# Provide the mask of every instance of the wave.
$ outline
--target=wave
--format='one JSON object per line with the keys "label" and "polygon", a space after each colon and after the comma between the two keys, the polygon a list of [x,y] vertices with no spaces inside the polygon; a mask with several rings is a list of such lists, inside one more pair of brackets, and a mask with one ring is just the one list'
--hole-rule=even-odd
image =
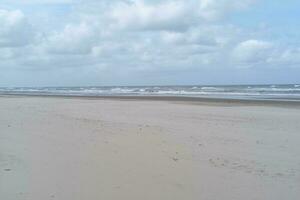
{"label": "wave", "polygon": [[222,88],[214,87],[201,87],[202,90],[214,91],[218,90],[222,90]]}
{"label": "wave", "polygon": [[218,86],[198,86],[193,85],[191,86],[134,86],[100,87],[95,86],[87,87],[0,87],[0,94],[31,94],[64,95],[92,96],[111,95],[157,95],[188,96],[203,96],[234,97],[256,97],[260,98],[271,97],[293,97],[300,98],[300,85],[250,85]]}

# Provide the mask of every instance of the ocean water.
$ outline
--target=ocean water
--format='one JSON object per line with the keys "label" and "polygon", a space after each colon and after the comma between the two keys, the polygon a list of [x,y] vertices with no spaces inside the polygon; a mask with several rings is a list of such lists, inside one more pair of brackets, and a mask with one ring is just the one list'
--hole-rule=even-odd
{"label": "ocean water", "polygon": [[155,96],[181,96],[202,97],[225,98],[250,99],[277,99],[300,100],[300,84],[287,84],[285,85],[200,85],[178,86],[98,86],[76,87],[0,87],[0,94],[15,94],[38,95],[59,95],[82,96],[118,96],[122,95]]}

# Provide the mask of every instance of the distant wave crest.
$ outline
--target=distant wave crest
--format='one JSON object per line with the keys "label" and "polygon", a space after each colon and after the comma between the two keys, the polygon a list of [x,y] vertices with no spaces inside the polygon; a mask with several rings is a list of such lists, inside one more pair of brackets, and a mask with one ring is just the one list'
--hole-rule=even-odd
{"label": "distant wave crest", "polygon": [[0,87],[0,94],[15,94],[38,95],[68,95],[87,96],[132,95],[155,95],[166,96],[170,95],[175,96],[194,96],[227,97],[238,98],[243,97],[247,98],[251,97],[260,98],[300,98],[300,84],[295,84],[293,85],[253,85],[209,86],[194,85],[190,86],[131,86],[99,87],[95,86],[87,87]]}

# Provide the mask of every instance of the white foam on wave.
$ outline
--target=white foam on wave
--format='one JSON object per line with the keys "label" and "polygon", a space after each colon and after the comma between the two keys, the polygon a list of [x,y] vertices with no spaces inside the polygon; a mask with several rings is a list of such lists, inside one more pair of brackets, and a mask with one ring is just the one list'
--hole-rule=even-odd
{"label": "white foam on wave", "polygon": [[255,85],[247,86],[188,86],[153,86],[121,87],[123,86],[115,87],[48,87],[38,88],[34,87],[30,88],[21,88],[23,87],[15,88],[3,88],[5,87],[0,88],[0,94],[6,93],[35,94],[63,95],[68,95],[89,96],[96,95],[94,96],[105,95],[157,95],[192,96],[201,96],[238,97],[244,96],[245,97],[300,97],[300,84],[296,85],[278,85],[274,87],[266,85],[264,86]]}
{"label": "white foam on wave", "polygon": [[212,87],[201,87],[201,91],[202,90],[212,91],[223,90],[222,88]]}

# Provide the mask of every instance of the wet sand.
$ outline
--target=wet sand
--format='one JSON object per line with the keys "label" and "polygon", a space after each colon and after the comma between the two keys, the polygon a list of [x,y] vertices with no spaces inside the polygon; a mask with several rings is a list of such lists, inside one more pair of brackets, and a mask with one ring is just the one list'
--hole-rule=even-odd
{"label": "wet sand", "polygon": [[298,200],[300,195],[300,107],[298,102],[195,99],[191,98],[135,97],[126,98],[122,97],[103,97],[99,98],[6,96],[1,96],[0,101],[0,199],[11,200],[29,200],[52,199],[71,200],[122,199],[127,200],[143,199],[174,200],[178,199],[230,200],[235,199],[280,200],[285,199]]}

